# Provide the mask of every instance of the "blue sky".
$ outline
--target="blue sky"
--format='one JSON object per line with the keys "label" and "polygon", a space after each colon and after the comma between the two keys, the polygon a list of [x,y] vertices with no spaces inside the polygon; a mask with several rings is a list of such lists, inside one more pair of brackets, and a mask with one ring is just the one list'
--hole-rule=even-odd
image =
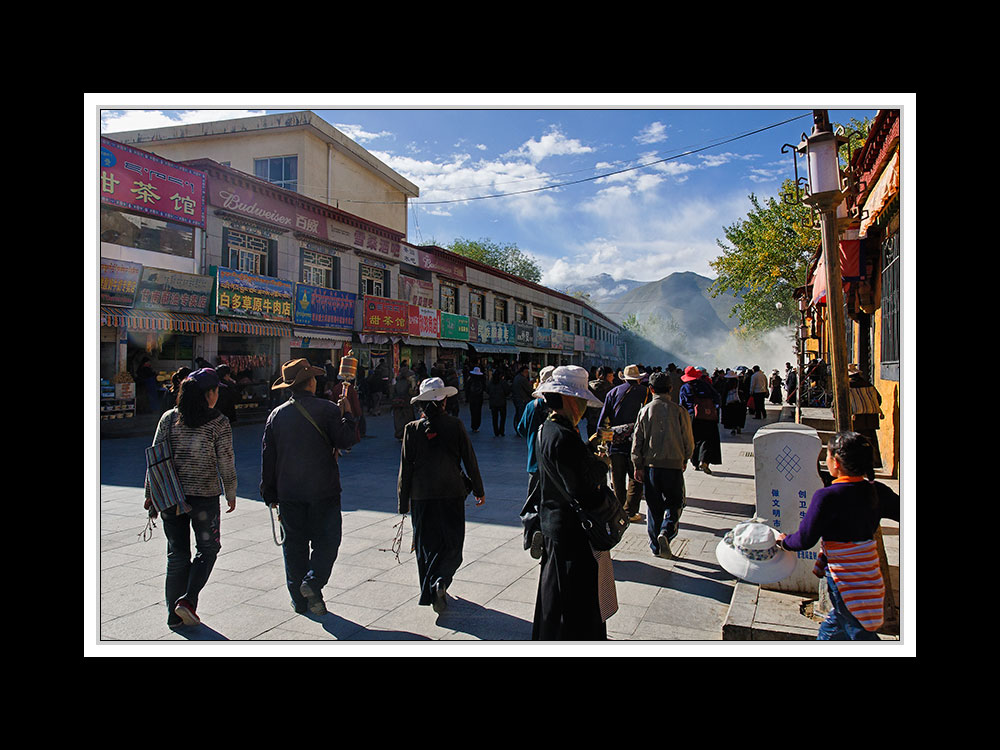
{"label": "blue sky", "polygon": [[409,241],[446,246],[457,237],[512,243],[539,262],[545,285],[561,289],[604,271],[614,277],[653,281],[683,270],[714,278],[709,262],[721,253],[716,241],[725,240],[724,228],[747,215],[751,192],[764,199],[777,195],[782,180],[793,178],[792,154],[781,154],[782,144],[797,144],[812,127],[812,107],[827,108],[832,122],[847,124],[851,118],[873,117],[879,106],[901,106],[899,95],[778,96],[526,95],[399,95],[344,95],[345,107],[337,107],[335,95],[297,98],[261,94],[259,106],[246,106],[245,98],[228,110],[164,100],[163,109],[129,107],[128,111],[101,109],[101,132],[113,137],[113,131],[304,109],[314,111],[420,188],[408,215]]}

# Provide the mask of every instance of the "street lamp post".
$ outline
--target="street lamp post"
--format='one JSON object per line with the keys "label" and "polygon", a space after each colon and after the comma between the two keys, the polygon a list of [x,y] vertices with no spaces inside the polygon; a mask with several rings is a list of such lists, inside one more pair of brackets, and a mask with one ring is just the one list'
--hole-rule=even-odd
{"label": "street lamp post", "polygon": [[834,396],[834,415],[837,432],[851,428],[850,415],[844,311],[844,300],[838,230],[837,207],[845,199],[847,191],[842,185],[838,157],[839,146],[847,141],[846,137],[835,134],[831,128],[826,110],[814,110],[813,133],[799,144],[797,152],[807,158],[809,191],[802,201],[814,207],[820,213],[822,248],[825,260],[827,306],[830,335],[829,345]]}

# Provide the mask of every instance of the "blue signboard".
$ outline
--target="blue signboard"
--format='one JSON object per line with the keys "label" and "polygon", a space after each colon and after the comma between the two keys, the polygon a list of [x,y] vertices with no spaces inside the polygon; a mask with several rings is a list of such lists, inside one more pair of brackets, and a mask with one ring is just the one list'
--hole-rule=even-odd
{"label": "blue signboard", "polygon": [[294,319],[294,324],[324,328],[353,329],[354,321],[356,294],[341,291],[298,284],[296,288]]}

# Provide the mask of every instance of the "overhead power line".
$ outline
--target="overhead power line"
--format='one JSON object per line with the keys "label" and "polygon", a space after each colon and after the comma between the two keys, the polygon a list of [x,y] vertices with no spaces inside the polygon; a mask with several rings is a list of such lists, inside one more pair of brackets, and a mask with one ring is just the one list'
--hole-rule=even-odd
{"label": "overhead power line", "polygon": [[803,118],[813,116],[810,112],[769,125],[696,148],[692,148],[677,154],[636,165],[576,180],[566,181],[523,190],[489,194],[478,196],[430,201],[412,200],[404,202],[398,201],[368,201],[345,199],[337,199],[342,203],[357,203],[391,205],[407,203],[412,206],[436,205],[502,198],[561,188],[593,181],[649,167],[688,156],[749,137]]}

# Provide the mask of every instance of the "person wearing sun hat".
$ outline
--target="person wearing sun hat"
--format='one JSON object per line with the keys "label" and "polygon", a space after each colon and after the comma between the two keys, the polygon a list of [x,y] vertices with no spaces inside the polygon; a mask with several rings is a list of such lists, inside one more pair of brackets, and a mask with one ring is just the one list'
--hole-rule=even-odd
{"label": "person wearing sun hat", "polygon": [[701,407],[714,405],[717,414],[720,406],[720,397],[712,386],[704,370],[693,366],[687,366],[681,378],[683,383],[680,394],[680,405],[687,409],[692,418],[692,427],[696,446],[690,460],[696,469],[703,471],[707,474],[711,474],[710,464],[722,464],[721,442],[718,425],[718,416],[714,419],[700,418]]}
{"label": "person wearing sun hat", "polygon": [[325,369],[313,366],[304,357],[285,362],[272,390],[291,393],[289,398],[270,413],[266,421],[262,441],[260,494],[265,504],[278,509],[284,534],[283,552],[287,585],[295,612],[323,615],[327,612],[321,591],[329,580],[342,538],[341,491],[338,451],[356,444],[355,415],[346,397],[336,403],[316,396],[317,377],[327,374]]}
{"label": "person wearing sun hat", "polygon": [[418,394],[410,400],[421,409],[422,417],[404,426],[397,483],[398,512],[411,515],[420,594],[418,605],[430,605],[439,614],[447,608],[447,590],[462,563],[465,532],[465,500],[470,490],[476,499],[476,507],[485,503],[485,492],[474,448],[462,421],[448,412],[448,399],[457,396],[458,388],[444,385],[442,378],[432,377],[421,381]]}
{"label": "person wearing sun hat", "polygon": [[533,395],[544,399],[551,412],[537,431],[535,448],[540,484],[539,525],[544,538],[532,630],[532,640],[605,640],[607,636],[606,620],[618,609],[610,551],[594,552],[568,499],[572,497],[584,508],[600,504],[606,491],[607,463],[599,459],[581,438],[578,425],[588,406],[600,403],[589,390],[587,370],[578,366],[563,366],[555,369],[547,380],[539,385]]}

